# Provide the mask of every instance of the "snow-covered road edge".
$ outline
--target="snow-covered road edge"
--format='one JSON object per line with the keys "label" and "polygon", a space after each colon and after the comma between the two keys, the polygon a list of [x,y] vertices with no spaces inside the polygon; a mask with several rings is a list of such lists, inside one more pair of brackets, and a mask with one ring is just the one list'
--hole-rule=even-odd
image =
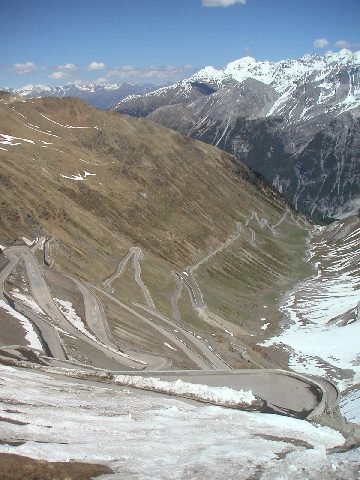
{"label": "snow-covered road edge", "polygon": [[160,378],[150,377],[147,378],[139,376],[127,375],[114,375],[114,381],[116,384],[160,393],[188,398],[207,403],[235,408],[253,409],[257,409],[263,406],[264,402],[252,394],[252,391],[236,390],[226,387],[212,387],[201,384],[196,384],[185,382],[180,379],[172,382],[160,380]]}

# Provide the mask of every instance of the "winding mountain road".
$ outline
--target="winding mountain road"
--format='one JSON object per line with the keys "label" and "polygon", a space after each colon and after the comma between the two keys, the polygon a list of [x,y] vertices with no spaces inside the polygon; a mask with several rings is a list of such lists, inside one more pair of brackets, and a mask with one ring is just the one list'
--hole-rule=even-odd
{"label": "winding mountain road", "polygon": [[[238,371],[230,370],[228,365],[205,345],[204,341],[172,321],[150,306],[153,302],[147,306],[135,304],[135,307],[140,308],[150,315],[157,318],[172,328],[171,332],[135,310],[100,288],[83,284],[80,280],[68,275],[83,295],[88,326],[102,343],[92,340],[70,324],[59,310],[53,300],[38,262],[28,247],[10,247],[5,251],[9,262],[0,272],[0,283],[2,287],[8,276],[19,261],[23,259],[29,281],[31,292],[35,300],[57,326],[85,341],[114,359],[114,371],[117,363],[122,366],[126,365],[132,368],[144,367],[146,361],[153,370],[167,368],[171,362],[163,358],[140,353],[137,360],[127,355],[123,356],[111,350],[108,346],[112,341],[100,303],[91,290],[95,289],[160,333],[185,353],[202,371],[163,371],[141,372],[142,376],[158,376],[163,380],[173,381],[180,378],[188,382],[216,386],[225,386],[236,389],[251,389],[253,393],[267,402],[268,411],[301,418],[321,415],[327,405],[335,408],[339,397],[337,390],[330,382],[290,372],[275,370],[262,370]],[[50,349],[54,352],[61,344],[53,327],[43,320],[31,318],[48,340]],[[127,261],[134,255],[134,273],[141,257],[141,250],[136,247],[128,255]],[[173,332],[174,328],[189,341],[189,346],[176,337]],[[184,282],[183,278],[178,277],[177,289],[179,297]],[[58,351],[55,357],[64,360],[64,352]],[[190,270],[189,266],[187,271],[181,276],[188,280]],[[191,346],[200,351],[201,355],[196,353]],[[137,272],[141,282],[141,269]],[[5,298],[1,290],[0,298]]]}
{"label": "winding mountain road", "polygon": [[266,407],[264,411],[299,418],[306,418],[311,419],[322,415],[326,408],[336,409],[339,397],[339,393],[333,384],[324,379],[294,373],[278,369],[244,370],[218,371],[209,371],[205,372],[193,371],[143,372],[140,376],[145,378],[155,376],[164,381],[174,382],[179,379],[185,382],[204,385],[211,387],[226,387],[236,390],[251,390],[253,394],[266,401]]}
{"label": "winding mountain road", "polygon": [[200,351],[202,355],[208,362],[207,369],[208,369],[210,364],[213,369],[222,370],[228,370],[232,368],[223,360],[210,349],[203,340],[198,338],[197,336],[185,329],[179,325],[173,322],[165,316],[153,310],[138,304],[133,304],[136,306],[144,310],[150,314],[158,318],[170,326],[174,329],[178,330],[190,343]]}
{"label": "winding mountain road", "polygon": [[[28,318],[37,328],[46,354],[65,361],[67,358],[64,347],[56,331],[52,325],[44,319],[33,313],[30,309],[23,305],[16,299],[11,300],[17,310]],[[4,295],[4,285],[6,280],[21,259],[21,255],[25,254],[29,251],[27,247],[13,247],[6,249],[6,256],[9,262],[0,272],[0,299],[9,304],[8,297]],[[19,252],[18,248],[22,249]]]}
{"label": "winding mountain road", "polygon": [[[105,291],[97,287],[93,286],[94,288],[117,304],[130,313],[134,315],[152,328],[159,332],[163,336],[165,337],[174,344],[185,353],[187,357],[193,361],[197,366],[199,368],[203,370],[207,370],[212,368],[212,365],[203,359],[196,353],[186,345],[177,338],[173,333],[168,331],[151,320],[125,304]],[[171,323],[171,327],[178,329],[178,325]],[[148,310],[145,306],[138,305],[137,306]],[[151,309],[150,314],[156,314]]]}
{"label": "winding mountain road", "polygon": [[[146,367],[146,363],[119,352],[112,348],[107,346],[99,341],[99,342],[75,328],[58,309],[51,295],[40,267],[35,257],[28,247],[22,246],[8,247],[5,253],[10,262],[1,273],[0,279],[3,283],[11,272],[10,265],[13,269],[20,259],[24,260],[26,270],[31,292],[34,299],[38,305],[48,316],[54,324],[62,329],[66,332],[84,341],[104,354],[116,363],[140,370]],[[54,329],[54,334],[50,343],[55,347],[55,343],[58,343],[58,338]]]}
{"label": "winding mountain road", "polygon": [[195,279],[193,274],[198,268],[220,252],[231,246],[235,241],[239,239],[245,228],[248,229],[251,237],[250,242],[252,246],[256,246],[256,232],[248,225],[252,222],[257,223],[261,229],[268,228],[274,236],[278,235],[276,229],[284,222],[287,217],[300,228],[305,228],[306,221],[302,219],[303,225],[300,224],[300,220],[295,219],[291,211],[287,208],[279,221],[271,226],[266,218],[259,218],[259,216],[254,210],[243,222],[235,221],[235,230],[227,239],[211,252],[206,255],[193,265],[187,266],[183,272],[172,272],[176,279],[175,291],[171,296],[171,301],[173,316],[176,320],[180,320],[181,316],[177,303],[181,293],[180,283],[187,288],[193,309],[198,311],[206,307],[201,290]]}
{"label": "winding mountain road", "polygon": [[115,273],[103,281],[103,285],[109,290],[113,293],[114,291],[111,285],[116,279],[122,276],[129,260],[133,257],[133,263],[134,277],[136,282],[139,286],[146,302],[149,307],[155,309],[154,303],[149,291],[142,280],[141,275],[141,270],[140,261],[143,257],[143,253],[140,247],[131,247],[128,252],[123,259],[120,260],[119,264]]}
{"label": "winding mountain road", "polygon": [[116,349],[118,346],[113,342],[104,312],[100,303],[94,294],[88,289],[86,285],[74,276],[69,275],[65,275],[74,282],[81,293],[83,297],[85,309],[85,316],[88,327],[102,343]]}

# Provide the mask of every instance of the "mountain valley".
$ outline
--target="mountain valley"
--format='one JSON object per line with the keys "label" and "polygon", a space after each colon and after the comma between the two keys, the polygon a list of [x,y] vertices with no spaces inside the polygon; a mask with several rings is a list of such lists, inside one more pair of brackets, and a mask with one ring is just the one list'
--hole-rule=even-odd
{"label": "mountain valley", "polygon": [[[351,216],[321,227],[291,207],[280,193],[232,155],[212,145],[186,137],[151,120],[96,109],[75,98],[44,98],[28,99],[5,92],[0,97],[1,228],[0,279],[0,376],[3,387],[0,399],[4,429],[0,437],[0,454],[15,454],[51,462],[88,461],[107,478],[138,475],[142,478],[216,478],[219,462],[228,478],[249,478],[248,473],[272,479],[289,476],[295,467],[311,478],[329,476],[334,469],[345,478],[355,478],[360,435],[357,416],[360,384],[357,343],[359,328],[359,217]],[[255,92],[252,113],[263,116],[278,96],[275,89],[253,80],[231,86],[236,91]],[[215,94],[224,103],[225,92],[218,90]],[[196,460],[187,456],[188,450],[197,451]]]}
{"label": "mountain valley", "polygon": [[330,52],[322,57],[307,55],[297,60],[285,60],[277,62],[258,61],[249,56],[230,63],[223,69],[206,67],[188,79],[143,95],[131,95],[113,107],[116,111],[139,117],[147,117],[190,137],[199,139],[229,152],[242,162],[259,172],[285,196],[295,209],[319,219],[329,218],[340,218],[357,213],[359,206],[359,162],[360,52],[354,52],[344,49],[337,53]]}

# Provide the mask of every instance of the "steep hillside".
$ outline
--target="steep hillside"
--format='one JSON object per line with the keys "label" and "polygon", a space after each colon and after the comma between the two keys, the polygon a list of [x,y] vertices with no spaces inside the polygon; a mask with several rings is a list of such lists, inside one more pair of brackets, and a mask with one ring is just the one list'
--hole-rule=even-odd
{"label": "steep hillside", "polygon": [[234,221],[247,217],[254,205],[254,199],[258,198],[259,212],[269,210],[273,215],[285,208],[285,202],[261,182],[245,167],[237,165],[229,155],[200,143],[194,142],[154,124],[95,110],[75,99],[42,99],[30,101],[2,101],[1,110],[2,204],[1,216],[3,225],[2,241],[45,229],[59,237],[70,234],[71,228],[79,227],[85,231],[98,226],[96,241],[109,236],[109,230],[142,245],[175,265],[190,260],[196,252],[217,240],[223,240],[226,233],[234,229]]}
{"label": "steep hillside", "polygon": [[[301,219],[293,215],[283,198],[228,154],[211,146],[184,137],[154,123],[93,109],[79,100],[47,98],[25,101],[4,94],[0,103],[1,219],[0,244],[6,247],[45,236],[54,237],[45,253],[45,261],[54,265],[52,269],[42,267],[44,279],[56,304],[48,315],[56,315],[59,329],[66,329],[62,316],[69,317],[85,335],[75,342],[73,326],[69,335],[61,334],[67,351],[75,358],[108,366],[108,359],[93,356],[94,339],[80,326],[81,318],[104,345],[108,340],[108,329],[101,329],[87,313],[86,298],[96,310],[96,302],[78,279],[89,282],[102,305],[114,342],[134,351],[153,352],[144,359],[158,369],[159,362],[154,356],[165,355],[162,366],[167,366],[170,357],[174,366],[197,368],[211,364],[223,369],[225,364],[211,353],[213,348],[232,365],[251,365],[252,357],[244,357],[235,350],[230,332],[251,348],[255,347],[253,335],[258,334],[263,302],[273,300],[274,318],[279,319],[275,300],[286,286],[303,277],[308,271],[304,258],[307,232]],[[41,297],[30,299],[32,270],[40,271],[21,247],[8,250],[11,259],[22,259],[5,284],[7,293],[28,307],[43,301]],[[202,270],[216,258],[222,264],[214,270]],[[269,365],[267,360],[254,351],[255,364]],[[41,241],[33,252],[42,264]],[[198,360],[198,354],[205,355],[205,360]],[[64,278],[63,271],[72,276]]]}
{"label": "steep hillside", "polygon": [[231,63],[221,70],[207,67],[191,77],[170,87],[163,88],[151,93],[127,97],[114,107],[116,111],[138,116],[146,116],[181,133],[217,146],[233,154],[240,160],[263,174],[267,180],[280,190],[295,207],[315,217],[340,217],[357,213],[360,193],[360,176],[358,164],[359,148],[360,78],[360,53],[343,50],[320,57],[308,55],[299,59],[276,62],[263,62],[247,57]]}

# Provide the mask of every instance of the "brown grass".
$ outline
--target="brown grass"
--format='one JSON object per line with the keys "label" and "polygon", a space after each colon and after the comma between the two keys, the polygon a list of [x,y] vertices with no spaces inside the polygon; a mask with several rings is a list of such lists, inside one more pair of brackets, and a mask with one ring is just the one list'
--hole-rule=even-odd
{"label": "brown grass", "polygon": [[0,453],[0,480],[89,480],[104,474],[113,473],[111,469],[103,465],[74,462],[48,462],[44,460],[37,460],[14,454]]}

